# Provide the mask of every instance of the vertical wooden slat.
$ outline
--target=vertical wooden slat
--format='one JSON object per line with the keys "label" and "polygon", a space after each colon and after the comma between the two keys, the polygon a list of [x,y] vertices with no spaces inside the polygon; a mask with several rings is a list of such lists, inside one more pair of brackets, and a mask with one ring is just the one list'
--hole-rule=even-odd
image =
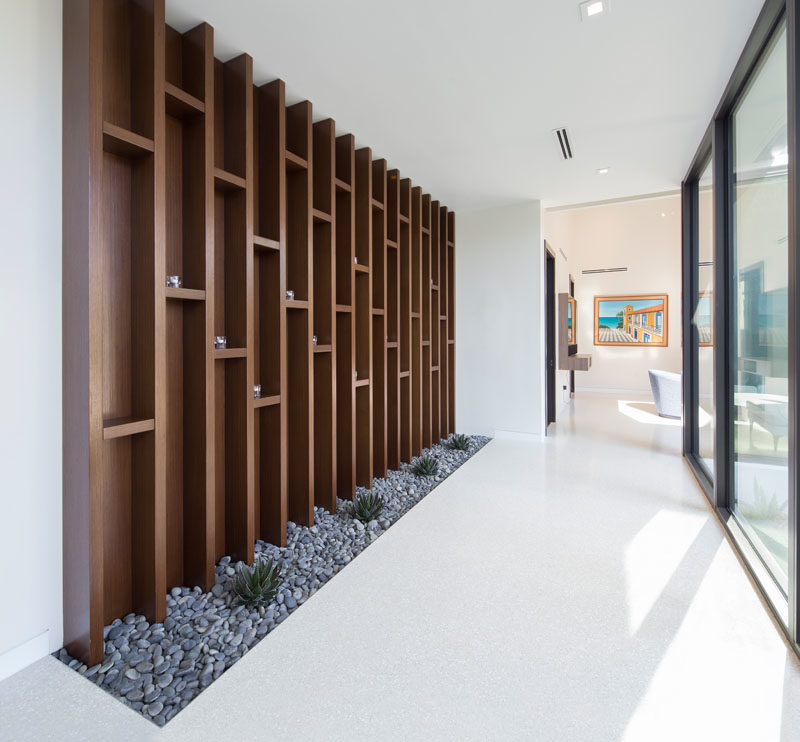
{"label": "vertical wooden slat", "polygon": [[256,344],[259,373],[256,383],[261,384],[263,396],[275,395],[281,397],[278,405],[257,410],[257,470],[258,512],[257,529],[258,537],[280,546],[285,545],[288,514],[287,493],[287,436],[288,414],[286,314],[285,302],[286,280],[286,180],[285,157],[286,139],[285,84],[279,79],[258,88],[258,125],[257,182],[258,205],[254,211],[258,214],[258,235],[277,242],[278,250],[266,250],[258,256],[258,308]]}
{"label": "vertical wooden slat", "polygon": [[411,221],[410,217],[411,205],[411,181],[406,178],[400,182],[400,228],[398,249],[399,253],[400,312],[399,329],[400,373],[400,415],[401,461],[410,462],[413,455],[413,416],[412,372],[413,358],[412,341],[413,337],[412,302]]}
{"label": "vertical wooden slat", "polygon": [[372,296],[372,186],[371,152],[370,148],[362,148],[355,152],[355,173],[354,184],[356,255],[357,260],[355,278],[355,315],[356,374],[355,384],[356,408],[356,481],[359,486],[371,488],[373,479],[373,456],[372,413],[373,403],[371,373],[372,369],[372,325],[371,318]]}
{"label": "vertical wooden slat", "polygon": [[[285,211],[287,243],[287,288],[295,291],[295,299],[304,306],[288,302],[286,319],[288,375],[287,379],[288,411],[287,441],[288,445],[287,494],[289,519],[301,525],[312,525],[314,521],[314,480],[313,357],[312,346],[313,292],[312,183],[313,179],[312,114],[310,102],[304,101],[286,108],[286,132],[287,206]],[[298,159],[305,160],[305,164],[298,164]]]}
{"label": "vertical wooden slat", "polygon": [[387,386],[386,367],[387,359],[386,304],[387,282],[386,264],[387,260],[385,203],[386,198],[387,165],[384,159],[372,162],[372,250],[371,261],[372,299],[373,314],[372,319],[372,367],[371,384],[373,403],[372,417],[373,439],[373,477],[385,477],[387,473]]}
{"label": "vertical wooden slat", "polygon": [[398,170],[392,170],[387,173],[386,202],[386,325],[387,350],[386,355],[387,417],[386,449],[387,453],[387,467],[397,471],[400,467],[401,456],[400,447],[400,361],[399,338],[400,310],[399,235],[400,231],[399,212],[400,182]]}
{"label": "vertical wooden slat", "polygon": [[319,340],[314,352],[314,447],[315,503],[331,512],[336,511],[336,370],[335,358],[336,348],[336,320],[335,316],[336,262],[334,251],[335,217],[334,171],[335,165],[335,124],[330,118],[313,124],[313,203],[314,207],[313,258],[313,331]]}
{"label": "vertical wooden slat", "polygon": [[422,394],[422,227],[422,194],[420,186],[414,186],[411,191],[411,313],[412,336],[411,341],[411,387],[412,409],[411,425],[412,435],[412,455],[416,456],[420,455],[423,447]]}
{"label": "vertical wooden slat", "polygon": [[349,134],[336,137],[336,226],[335,230],[336,276],[336,322],[337,476],[338,497],[351,500],[355,492],[356,470],[356,415],[354,377],[355,371],[355,294],[354,290],[355,274],[355,202],[352,191],[355,169],[354,137]]}

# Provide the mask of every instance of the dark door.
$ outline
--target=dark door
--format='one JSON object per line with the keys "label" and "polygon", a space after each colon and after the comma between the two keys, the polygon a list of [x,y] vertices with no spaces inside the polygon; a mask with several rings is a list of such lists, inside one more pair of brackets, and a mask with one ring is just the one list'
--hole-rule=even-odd
{"label": "dark door", "polygon": [[545,360],[546,398],[546,425],[556,421],[556,370],[555,366],[556,346],[555,267],[555,258],[545,247],[545,280],[546,294],[545,298],[546,324],[546,356]]}
{"label": "dark door", "polygon": [[[575,391],[575,371],[571,370],[569,373],[569,389],[570,395],[574,395]],[[570,276],[569,283],[569,293],[570,297],[575,298],[575,285],[574,280]],[[578,336],[574,337],[574,342],[577,343],[577,337]]]}

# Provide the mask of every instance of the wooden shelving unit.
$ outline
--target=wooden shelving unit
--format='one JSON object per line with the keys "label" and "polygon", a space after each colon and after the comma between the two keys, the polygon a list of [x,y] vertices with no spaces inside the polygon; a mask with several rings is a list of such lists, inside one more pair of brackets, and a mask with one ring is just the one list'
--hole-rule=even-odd
{"label": "wooden shelving unit", "polygon": [[[223,554],[252,562],[256,538],[285,545],[287,520],[312,525],[315,505],[334,511],[337,497],[348,498],[454,429],[454,215],[364,147],[356,151],[354,136],[337,133],[333,120],[314,122],[309,101],[287,106],[283,81],[254,86],[251,57],[244,54],[224,62],[214,58],[213,28],[204,23],[182,34],[164,24],[164,0],[81,0],[64,5],[64,207],[64,626],[67,649],[91,665],[103,659],[103,626],[129,612],[144,613],[152,622],[165,619],[167,590],[176,585],[214,586],[214,565]],[[180,287],[166,286],[170,275],[180,275]],[[228,345],[216,350],[213,338],[223,335]]]}

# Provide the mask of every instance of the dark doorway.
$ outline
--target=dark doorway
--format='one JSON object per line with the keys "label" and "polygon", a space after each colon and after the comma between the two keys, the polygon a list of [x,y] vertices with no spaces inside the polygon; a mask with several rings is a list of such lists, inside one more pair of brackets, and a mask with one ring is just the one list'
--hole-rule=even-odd
{"label": "dark doorway", "polygon": [[[571,370],[569,373],[569,388],[570,396],[574,395],[575,391],[575,371]],[[575,284],[574,280],[571,275],[569,278],[569,296],[573,298],[575,297]],[[577,344],[577,336],[574,339]]]}
{"label": "dark doorway", "polygon": [[556,369],[555,365],[556,345],[556,334],[555,257],[550,250],[549,246],[545,241],[545,305],[546,321],[545,325],[546,341],[545,375],[546,385],[546,428],[551,423],[556,421]]}

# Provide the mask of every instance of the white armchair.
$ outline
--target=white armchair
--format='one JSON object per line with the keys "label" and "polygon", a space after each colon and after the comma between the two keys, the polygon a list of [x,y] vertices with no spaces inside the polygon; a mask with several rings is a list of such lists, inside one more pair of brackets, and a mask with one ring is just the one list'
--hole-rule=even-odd
{"label": "white armchair", "polygon": [[681,375],[677,373],[659,370],[649,370],[648,372],[655,405],[659,415],[666,418],[680,419],[682,415],[682,402]]}

